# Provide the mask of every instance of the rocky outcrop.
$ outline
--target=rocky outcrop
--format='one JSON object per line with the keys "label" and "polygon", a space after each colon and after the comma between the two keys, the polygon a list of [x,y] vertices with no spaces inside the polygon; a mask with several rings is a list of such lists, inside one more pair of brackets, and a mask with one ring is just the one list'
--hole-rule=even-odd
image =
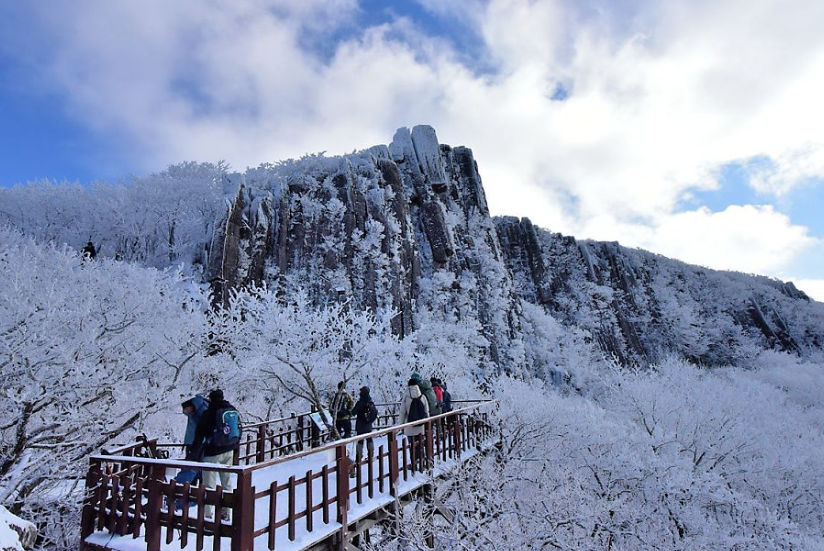
{"label": "rocky outcrop", "polygon": [[30,549],[33,547],[37,537],[37,529],[35,525],[12,514],[4,507],[0,504],[0,551],[21,551],[24,549]]}
{"label": "rocky outcrop", "polygon": [[312,156],[239,177],[238,191],[212,236],[207,269],[216,304],[225,304],[232,288],[265,283],[286,287],[298,281],[309,288],[318,306],[344,299],[361,308],[393,311],[392,326],[397,335],[406,335],[416,328],[418,311],[430,305],[421,303],[421,281],[442,272],[451,274],[452,292],[438,298],[447,310],[472,305],[472,312],[463,313],[481,319],[493,363],[503,361],[501,342],[509,339],[517,305],[494,225],[490,217],[477,166],[470,150],[440,145],[431,126],[398,130],[391,144],[342,157],[331,158]]}
{"label": "rocky outcrop", "polygon": [[292,286],[307,288],[318,307],[343,300],[358,308],[393,312],[392,330],[402,337],[417,329],[422,310],[436,311],[446,319],[478,319],[486,343],[487,359],[504,370],[517,370],[530,360],[517,353],[522,331],[522,302],[537,304],[557,320],[588,335],[608,356],[623,364],[642,363],[672,352],[702,364],[734,363],[767,347],[798,353],[819,347],[824,321],[823,309],[789,283],[740,274],[711,271],[610,242],[579,241],[535,227],[527,218],[491,218],[478,169],[470,148],[440,145],[431,126],[398,129],[391,143],[341,157],[311,156],[235,175],[237,189],[211,239],[207,270],[217,304],[225,304],[232,288],[266,283],[287,290]]}

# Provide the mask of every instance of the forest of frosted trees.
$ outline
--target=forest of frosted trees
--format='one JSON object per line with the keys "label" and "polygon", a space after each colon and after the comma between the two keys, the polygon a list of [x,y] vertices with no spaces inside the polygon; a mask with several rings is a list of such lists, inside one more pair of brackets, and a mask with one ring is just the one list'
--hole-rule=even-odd
{"label": "forest of frosted trees", "polygon": [[[396,402],[411,370],[442,377],[455,397],[496,397],[504,441],[501,450],[477,459],[476,466],[437,486],[438,498],[458,511],[454,522],[438,524],[437,549],[595,549],[614,550],[821,549],[824,538],[824,400],[824,357],[812,349],[801,357],[752,346],[737,365],[704,368],[672,354],[648,365],[622,366],[606,355],[586,327],[574,325],[527,301],[518,306],[520,332],[511,336],[507,357],[517,359],[520,369],[501,370],[491,363],[483,324],[442,291],[452,287],[453,275],[435,270],[422,277],[415,331],[400,337],[391,330],[393,312],[360,310],[343,301],[318,302],[306,283],[295,277],[285,289],[264,286],[234,291],[227,308],[214,309],[202,274],[206,241],[237,188],[225,165],[184,164],[161,173],[119,184],[78,185],[37,183],[0,192],[0,370],[4,377],[0,431],[0,505],[39,526],[41,549],[77,549],[83,480],[89,454],[144,433],[165,441],[180,441],[185,423],[178,405],[192,394],[222,386],[247,420],[260,420],[310,409],[307,380],[326,392],[342,379],[371,387],[376,401]],[[675,296],[664,315],[682,334],[699,333],[700,318],[685,318]],[[419,548],[421,526],[413,515],[406,519],[407,544]],[[83,260],[78,251],[91,238],[101,250],[96,261]],[[399,544],[387,537],[378,548],[397,549]],[[352,355],[338,354],[345,342]]]}

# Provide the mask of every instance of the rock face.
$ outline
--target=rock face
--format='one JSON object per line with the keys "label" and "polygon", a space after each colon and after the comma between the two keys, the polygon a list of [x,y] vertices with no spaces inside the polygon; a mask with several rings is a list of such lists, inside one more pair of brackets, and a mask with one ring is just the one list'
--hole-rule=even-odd
{"label": "rock face", "polygon": [[659,359],[663,355],[674,353],[703,365],[734,364],[764,348],[801,354],[822,347],[820,331],[824,323],[824,305],[812,301],[792,284],[763,277],[704,269],[643,251],[624,248],[615,243],[580,241],[534,227],[529,220],[507,217],[496,220],[507,264],[512,270],[520,296],[525,300],[543,305],[548,312],[565,323],[586,329],[606,353],[625,364]]}
{"label": "rock face", "polygon": [[527,219],[491,218],[477,166],[470,149],[439,144],[431,126],[398,129],[391,143],[342,157],[314,156],[248,171],[237,179],[237,193],[214,228],[206,266],[217,303],[225,303],[232,288],[254,284],[307,287],[318,306],[345,299],[360,308],[393,312],[392,329],[401,337],[415,330],[424,309],[447,311],[461,319],[477,319],[488,346],[485,352],[493,363],[508,370],[530,361],[512,346],[522,335],[522,302],[535,303],[564,324],[584,330],[605,353],[626,365],[674,353],[704,364],[731,363],[766,347],[800,353],[821,347],[824,310],[791,284],[755,276],[711,271],[612,243],[580,241],[535,227]]}
{"label": "rock face", "polygon": [[391,323],[396,334],[403,336],[416,329],[422,280],[431,280],[435,273],[449,274],[450,307],[472,302],[471,314],[482,321],[492,361],[501,360],[501,344],[510,330],[510,323],[501,323],[501,296],[505,296],[504,321],[517,306],[510,276],[505,268],[494,222],[490,218],[478,169],[469,148],[440,145],[431,127],[421,126],[399,130],[389,146],[377,146],[363,152],[338,158],[310,157],[246,174],[238,184],[238,192],[212,236],[207,270],[218,304],[227,302],[231,288],[250,284],[301,285],[309,288],[318,306],[345,298],[363,309],[396,311]]}

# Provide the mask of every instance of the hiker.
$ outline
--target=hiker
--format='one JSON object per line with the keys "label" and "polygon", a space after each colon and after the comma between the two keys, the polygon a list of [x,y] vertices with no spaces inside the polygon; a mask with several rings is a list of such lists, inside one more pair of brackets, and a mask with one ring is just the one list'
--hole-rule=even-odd
{"label": "hiker", "polygon": [[442,391],[442,396],[441,407],[442,413],[446,413],[451,412],[453,408],[452,404],[452,400],[451,393],[448,391],[447,384],[443,381],[439,379],[439,383],[441,387]]}
{"label": "hiker", "polygon": [[[378,411],[370,395],[370,390],[368,386],[364,386],[360,388],[359,398],[352,411],[352,415],[356,417],[355,427],[357,435],[367,434],[373,431],[373,424],[377,417]],[[356,462],[360,462],[362,455],[364,440],[359,440],[356,445]],[[366,442],[368,458],[372,458],[374,450],[372,438],[366,438]]]}
{"label": "hiker", "polygon": [[331,406],[332,411],[335,412],[335,427],[340,437],[345,438],[351,437],[351,419],[352,409],[354,405],[354,400],[350,394],[345,390],[345,382],[341,380],[338,384],[338,389],[333,399]]}
{"label": "hiker", "polygon": [[[187,461],[200,461],[202,457],[202,446],[196,448],[194,445],[197,425],[203,414],[207,409],[209,404],[208,400],[202,396],[196,395],[181,404],[183,414],[187,416],[187,424],[183,442],[185,453],[184,459]],[[179,472],[173,479],[177,484],[200,484],[202,481],[202,473],[199,469],[185,468],[181,468]],[[181,509],[180,500],[176,500],[175,505],[177,509]]]}
{"label": "hiker", "polygon": [[195,433],[198,423],[209,406],[208,400],[199,394],[181,403],[182,411],[187,417],[187,424],[183,443],[185,451],[185,460],[192,461],[199,461],[202,455],[202,450],[198,450],[194,448]]}
{"label": "hiker", "polygon": [[94,260],[96,256],[96,250],[91,240],[89,240],[86,245],[82,249],[81,254],[84,259]]}
{"label": "hiker", "polygon": [[[235,451],[239,450],[240,440],[240,431],[237,410],[233,405],[226,401],[222,390],[216,389],[209,393],[209,406],[204,412],[196,427],[194,444],[195,448],[202,446],[203,462],[214,463],[224,465],[232,465]],[[233,488],[230,473],[204,470],[203,475],[204,486],[209,489],[215,489],[218,475],[224,492],[231,492]],[[206,505],[205,512],[206,517],[213,517],[213,505]],[[228,509],[221,512],[221,520],[229,520]]]}
{"label": "hiker", "polygon": [[432,377],[430,378],[432,389],[436,397],[436,403],[440,412],[440,413],[444,413],[443,408],[443,388],[440,379],[436,377]]}
{"label": "hiker", "polygon": [[420,374],[415,371],[412,375],[410,380],[414,380],[416,384],[420,389],[422,394],[426,397],[428,404],[428,414],[432,416],[438,415],[441,413],[439,408],[437,399],[432,387],[430,380],[421,378]]}
{"label": "hiker", "polygon": [[[413,377],[408,382],[407,391],[400,410],[400,425],[420,420],[429,417],[429,406],[428,401],[422,394],[417,380]],[[423,437],[425,430],[425,424],[404,427],[404,433],[410,441],[411,453],[411,460],[413,468],[422,471],[424,470],[425,451]]]}

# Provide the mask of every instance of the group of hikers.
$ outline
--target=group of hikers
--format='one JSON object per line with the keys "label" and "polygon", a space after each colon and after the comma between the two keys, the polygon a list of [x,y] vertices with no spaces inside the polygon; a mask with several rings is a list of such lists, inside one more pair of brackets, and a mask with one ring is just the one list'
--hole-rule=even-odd
{"label": "group of hikers", "polygon": [[[422,378],[416,371],[410,378],[402,399],[399,414],[399,424],[406,424],[452,411],[451,395],[442,380],[436,377],[429,379]],[[369,386],[360,387],[357,403],[346,390],[344,381],[341,381],[330,405],[331,411],[335,412],[335,428],[341,438],[349,438],[352,434],[351,417],[355,417],[355,433],[358,437],[374,431],[373,424],[378,416],[378,411],[370,395]],[[404,433],[409,440],[412,451],[412,463],[422,470],[424,461],[422,440],[425,428],[423,424],[404,427]],[[369,458],[374,452],[372,437],[359,440],[356,445],[356,463],[360,464],[365,440]]]}
{"label": "group of hikers", "polygon": [[[183,412],[187,417],[187,424],[184,438],[185,460],[228,465],[233,465],[234,455],[240,446],[240,421],[237,409],[226,400],[222,390],[216,389],[208,393],[208,398],[198,395],[186,400],[181,404]],[[436,415],[452,411],[452,400],[445,383],[435,376],[430,380],[423,378],[417,373],[413,373],[410,379],[401,404],[399,415],[399,424],[411,423]],[[379,413],[367,386],[361,386],[357,402],[347,391],[345,381],[341,381],[329,406],[334,413],[334,424],[338,435],[344,439],[352,436],[352,418],[355,418],[355,435],[364,435],[373,431]],[[232,491],[232,480],[229,472],[181,470],[175,478],[178,483],[192,483],[201,477],[205,488],[214,489],[219,478],[224,491]],[[410,442],[413,466],[422,471],[425,460],[423,442],[424,424],[404,426],[404,433]],[[356,463],[360,464],[365,440],[369,458],[373,456],[374,450],[372,438],[359,439],[356,445]],[[211,518],[214,512],[213,506],[206,505],[205,516]],[[221,519],[227,522],[230,518],[229,510],[225,509],[221,513]]]}

